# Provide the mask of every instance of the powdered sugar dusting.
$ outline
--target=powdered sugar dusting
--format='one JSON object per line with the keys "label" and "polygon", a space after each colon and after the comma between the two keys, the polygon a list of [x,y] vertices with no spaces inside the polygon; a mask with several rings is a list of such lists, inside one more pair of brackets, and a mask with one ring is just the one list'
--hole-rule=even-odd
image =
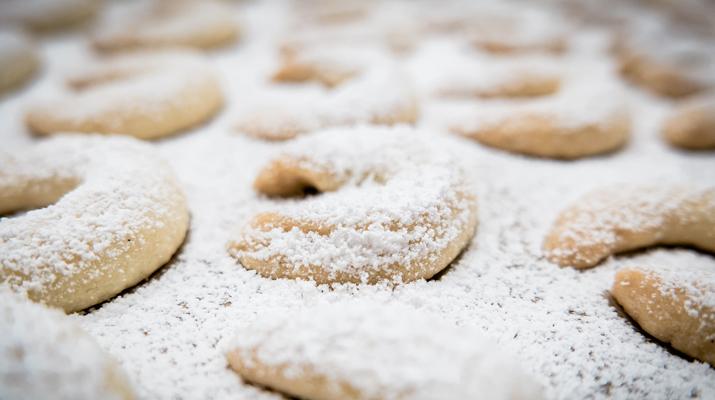
{"label": "powdered sugar dusting", "polygon": [[364,398],[398,399],[407,397],[413,399],[464,398],[513,399],[539,398],[541,389],[531,378],[520,370],[516,356],[474,330],[456,327],[443,321],[436,315],[418,312],[408,307],[363,301],[323,305],[295,311],[275,311],[250,323],[243,324],[238,328],[236,338],[226,346],[229,351],[237,351],[247,363],[258,362],[271,366],[286,365],[285,376],[300,379],[303,368],[309,368],[314,373],[328,377],[333,384],[345,383],[360,392]]}
{"label": "powdered sugar dusting", "polygon": [[4,289],[0,289],[0,327],[3,333],[0,337],[0,397],[4,399],[32,399],[49,398],[66,400],[119,399],[119,394],[107,390],[108,376],[107,369],[113,366],[113,362],[93,339],[81,330],[78,323],[62,313],[31,302]]}
{"label": "powdered sugar dusting", "polygon": [[[236,124],[238,131],[249,132],[263,132],[263,136],[280,138],[336,126],[349,126],[358,124],[407,122],[404,115],[416,113],[416,100],[412,82],[405,76],[403,71],[394,62],[378,62],[360,73],[354,78],[335,89],[326,93],[317,93],[300,94],[296,93],[267,96],[252,106],[248,106],[239,112],[238,120]],[[380,90],[381,96],[373,95]]]}
{"label": "powdered sugar dusting", "polygon": [[101,120],[112,133],[125,133],[127,121],[140,116],[156,124],[162,124],[179,104],[186,107],[185,102],[195,96],[194,102],[203,101],[195,95],[204,91],[200,88],[218,85],[214,71],[200,55],[183,52],[167,53],[155,55],[147,54],[135,54],[124,59],[120,58],[84,67],[70,75],[69,81],[77,83],[77,76],[83,74],[96,77],[96,81],[77,91],[62,91],[63,93],[46,98],[38,97],[37,104],[30,107],[30,112],[40,117],[45,114],[57,115],[57,108],[62,110],[59,114],[61,119],[77,123],[97,124]]}
{"label": "powdered sugar dusting", "polygon": [[6,282],[18,290],[38,290],[54,281],[58,275],[74,275],[86,269],[102,257],[118,258],[135,240],[145,240],[137,233],[146,227],[161,223],[161,217],[172,212],[162,199],[174,195],[172,183],[174,179],[171,172],[145,144],[123,138],[75,137],[66,136],[48,140],[35,147],[0,156],[0,187],[10,195],[30,182],[36,182],[38,193],[57,185],[69,191],[54,204],[17,216],[0,220],[0,264],[4,270],[13,272]]}
{"label": "powdered sugar dusting", "polygon": [[[260,142],[232,132],[235,115],[228,111],[208,125],[153,145],[171,164],[187,194],[193,219],[188,240],[174,260],[149,281],[76,319],[125,367],[140,398],[279,399],[280,395],[246,384],[227,368],[222,341],[234,337],[244,323],[260,318],[273,310],[296,310],[327,302],[342,303],[365,298],[440,315],[447,323],[470,327],[513,347],[528,372],[545,387],[547,399],[706,398],[715,397],[715,371],[710,366],[675,356],[637,330],[610,305],[607,294],[616,270],[623,265],[689,264],[690,250],[661,249],[618,256],[585,273],[557,266],[542,259],[541,243],[557,215],[583,194],[608,184],[628,185],[667,182],[711,184],[715,179],[715,161],[710,153],[689,153],[673,150],[658,137],[659,126],[672,105],[623,84],[623,93],[635,116],[632,141],[620,151],[607,156],[569,162],[526,158],[503,153],[460,138],[446,138],[478,189],[480,225],[468,250],[437,279],[392,287],[364,285],[336,285],[331,289],[303,281],[265,279],[237,264],[224,248],[237,229],[268,204],[250,188],[259,169],[286,145]],[[278,17],[287,10],[281,2],[249,2],[233,5],[246,22],[246,38],[240,47],[211,55],[212,62],[222,73],[231,111],[251,106],[259,94],[276,87],[266,80],[276,63],[276,44],[294,32],[285,30]],[[48,64],[44,78],[19,96],[7,98],[0,104],[0,135],[5,150],[13,151],[33,139],[23,131],[21,107],[33,95],[43,94],[61,75],[60,67],[73,65],[75,52],[87,43],[81,37],[71,36],[43,42],[42,51]],[[432,128],[430,138],[446,136],[444,120],[450,121],[452,104],[419,93],[425,111],[419,125]],[[428,38],[403,60],[413,79],[442,68],[440,61],[418,62],[416,55],[433,39]],[[575,50],[607,59],[601,48],[579,43]],[[464,4],[448,5],[441,2],[438,8],[446,13],[461,14]],[[578,43],[584,32],[573,31],[568,37]],[[435,7],[425,7],[424,14],[436,14]],[[412,2],[404,8],[421,7],[423,3]],[[628,15],[633,20],[640,18],[640,12]]]}
{"label": "powdered sugar dusting", "polygon": [[329,227],[329,233],[304,232],[296,227],[287,232],[281,226],[266,230],[252,227],[240,234],[250,245],[248,250],[235,252],[238,257],[246,256],[266,260],[276,256],[284,257],[287,262],[297,266],[320,265],[332,271],[350,271],[381,267],[395,263],[408,265],[426,259],[435,261],[440,251],[456,239],[469,223],[475,205],[461,166],[451,159],[448,152],[436,152],[421,134],[406,128],[356,128],[321,132],[294,142],[281,157],[299,160],[307,168],[331,174],[338,182],[344,182],[339,190],[302,200],[278,203],[274,211],[289,219]]}

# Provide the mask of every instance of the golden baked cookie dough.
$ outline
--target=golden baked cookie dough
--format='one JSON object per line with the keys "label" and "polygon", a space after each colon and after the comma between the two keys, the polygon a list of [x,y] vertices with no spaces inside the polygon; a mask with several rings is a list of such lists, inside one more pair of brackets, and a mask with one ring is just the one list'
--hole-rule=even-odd
{"label": "golden baked cookie dough", "polygon": [[706,251],[715,252],[715,188],[665,184],[660,186],[611,186],[598,189],[585,195],[560,214],[545,239],[544,250],[549,260],[563,267],[569,266],[580,269],[593,267],[606,258],[614,254],[656,245],[687,245]]}
{"label": "golden baked cookie dough", "polygon": [[189,217],[185,198],[170,168],[150,146],[130,138],[112,137],[60,136],[43,142],[20,153],[0,153],[0,215],[30,209],[35,209],[19,215],[0,219],[0,282],[19,292],[26,292],[31,299],[70,312],[78,311],[102,302],[143,280],[169,260],[184,240],[188,227]]}
{"label": "golden baked cookie dough", "polygon": [[108,25],[97,32],[93,40],[94,47],[99,50],[110,51],[165,48],[170,47],[186,47],[200,49],[209,49],[225,46],[235,42],[239,34],[238,24],[235,20],[235,10],[219,1],[173,0],[157,0],[151,2],[137,15],[129,15],[117,23]]}
{"label": "golden baked cookie dough", "polygon": [[638,268],[623,268],[617,272],[611,291],[614,297],[627,313],[647,332],[663,342],[669,343],[676,349],[690,356],[715,366],[715,278],[715,270],[701,270],[685,265],[676,269]]}
{"label": "golden baked cookie dough", "polygon": [[107,399],[130,400],[135,398],[129,381],[116,361],[108,354],[74,321],[60,312],[32,302],[0,286],[0,381],[0,399],[63,399],[84,400]]}
{"label": "golden baked cookie dough", "polygon": [[128,135],[143,139],[156,139],[188,129],[206,121],[218,112],[223,104],[224,99],[217,74],[202,56],[194,53],[173,51],[174,52],[142,53],[112,57],[76,74],[67,80],[73,92],[59,97],[37,102],[30,107],[26,116],[27,125],[35,134],[45,135],[63,132],[117,134]]}
{"label": "golden baked cookie dough", "polygon": [[22,34],[16,31],[8,30],[0,30],[0,93],[16,88],[30,79],[36,71],[39,63],[39,59],[35,49],[31,42]]}
{"label": "golden baked cookie dough", "polygon": [[71,27],[85,22],[92,18],[102,6],[102,0],[2,0],[0,4],[0,25],[6,24],[20,26],[35,31],[51,31]]}
{"label": "golden baked cookie dough", "polygon": [[715,95],[709,95],[709,96],[688,100],[676,106],[673,112],[666,119],[663,126],[662,133],[665,140],[670,144],[676,147],[691,150],[702,150],[715,149]]}
{"label": "golden baked cookie dough", "polygon": [[228,346],[228,363],[243,379],[299,398],[315,400],[342,399],[466,399],[515,400],[543,399],[543,390],[535,380],[521,369],[514,355],[488,338],[480,331],[466,327],[458,327],[424,311],[393,304],[379,304],[363,300],[314,306],[296,311],[275,312],[260,316],[255,322],[240,324],[236,337]]}
{"label": "golden baked cookie dough", "polygon": [[365,127],[324,131],[298,140],[287,151],[270,161],[258,174],[254,186],[258,192],[271,196],[296,196],[312,189],[320,192],[318,196],[289,201],[270,210],[256,214],[228,244],[229,252],[246,268],[254,270],[264,277],[314,280],[318,284],[343,283],[403,283],[431,277],[446,267],[467,246],[474,234],[477,222],[475,196],[460,166],[445,152],[435,148],[440,139],[405,128]]}

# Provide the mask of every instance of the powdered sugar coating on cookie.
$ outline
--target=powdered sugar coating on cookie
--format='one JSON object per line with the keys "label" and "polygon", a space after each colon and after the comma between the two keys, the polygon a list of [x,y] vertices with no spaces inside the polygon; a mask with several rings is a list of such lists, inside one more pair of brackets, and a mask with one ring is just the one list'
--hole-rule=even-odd
{"label": "powdered sugar coating on cookie", "polygon": [[[294,143],[273,162],[288,159],[296,170],[306,170],[330,177],[332,190],[315,197],[281,203],[269,217],[259,215],[230,246],[232,253],[244,262],[264,264],[269,276],[300,275],[300,269],[316,266],[322,271],[321,276],[308,276],[322,283],[343,280],[372,282],[383,279],[412,280],[421,277],[428,278],[443,268],[456,254],[446,261],[443,252],[459,242],[457,251],[463,247],[465,238],[470,237],[476,223],[474,196],[459,165],[454,165],[448,153],[435,152],[420,134],[406,128],[362,128],[323,131]],[[296,271],[280,271],[287,267]]]}
{"label": "powdered sugar coating on cookie", "polygon": [[[389,305],[366,301],[316,305],[298,312],[275,311],[252,322],[241,324],[234,339],[227,346],[231,366],[246,379],[295,395],[313,398],[337,398],[428,399],[447,398],[542,399],[541,389],[535,381],[520,369],[514,355],[478,330],[462,328],[443,322],[438,316],[403,306]],[[310,381],[318,377],[322,381],[313,388]]]}
{"label": "powdered sugar coating on cookie", "polygon": [[0,399],[34,399],[87,400],[97,399],[128,400],[134,397],[128,381],[114,360],[100,348],[96,342],[82,330],[77,322],[59,312],[31,302],[0,287],[0,375]]}
{"label": "powdered sugar coating on cookie", "polygon": [[715,251],[715,236],[713,214],[715,207],[715,190],[711,187],[702,187],[682,185],[641,185],[633,187],[623,187],[619,185],[602,188],[585,196],[561,214],[555,223],[544,244],[547,257],[562,266],[573,266],[579,268],[587,268],[593,266],[606,257],[612,254],[656,244],[677,244],[692,245],[707,251]]}
{"label": "powdered sugar coating on cookie", "polygon": [[61,136],[16,154],[0,154],[0,212],[9,212],[38,207],[21,215],[0,220],[0,281],[18,291],[30,293],[30,298],[71,311],[82,309],[97,303],[144,278],[165,262],[182,241],[188,224],[188,216],[183,196],[169,167],[147,146],[130,139],[114,138]]}

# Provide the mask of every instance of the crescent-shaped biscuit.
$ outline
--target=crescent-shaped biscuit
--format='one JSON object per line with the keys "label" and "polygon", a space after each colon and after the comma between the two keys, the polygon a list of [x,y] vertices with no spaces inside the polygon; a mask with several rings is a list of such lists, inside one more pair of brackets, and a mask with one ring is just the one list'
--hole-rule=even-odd
{"label": "crescent-shaped biscuit", "polygon": [[523,101],[499,102],[483,104],[474,107],[464,119],[452,123],[450,130],[457,134],[471,138],[485,145],[511,152],[534,156],[561,159],[573,159],[611,152],[621,147],[628,141],[631,126],[629,112],[620,102],[613,99],[615,91],[604,88],[597,88],[575,84],[566,84],[557,94]]}
{"label": "crescent-shaped biscuit", "polygon": [[38,67],[39,62],[39,58],[33,46],[27,38],[18,32],[6,30],[0,30],[0,93],[14,88],[25,82],[32,77]]}
{"label": "crescent-shaped biscuit", "polygon": [[156,139],[190,128],[211,118],[223,106],[223,96],[216,73],[201,55],[188,52],[169,52],[165,53],[141,53],[110,58],[69,78],[68,83],[74,89],[71,93],[31,104],[26,116],[27,124],[33,132],[39,135],[47,135],[59,132],[122,134],[144,139]]}
{"label": "crescent-shaped biscuit", "polygon": [[19,399],[91,400],[98,399],[129,400],[136,398],[128,380],[116,361],[102,350],[98,344],[71,319],[62,313],[34,303],[0,286],[0,381],[0,398],[8,400]]}
{"label": "crescent-shaped biscuit", "polygon": [[548,259],[561,266],[569,266],[580,269],[593,267],[610,255],[654,245],[689,245],[705,251],[715,252],[715,187],[702,188],[684,185],[663,185],[659,186],[617,186],[601,188],[586,195],[560,214],[551,229],[544,243],[544,250]]}
{"label": "crescent-shaped biscuit", "polygon": [[710,268],[706,269],[690,266],[684,266],[676,268],[623,268],[617,272],[611,291],[614,297],[623,308],[644,330],[663,342],[669,343],[675,348],[690,356],[715,366],[715,271]]}
{"label": "crescent-shaped biscuit", "polygon": [[76,26],[92,18],[101,7],[103,1],[95,0],[3,0],[0,4],[0,25],[19,25],[24,28],[41,32],[61,29]]}
{"label": "crescent-shaped biscuit", "polygon": [[497,55],[511,55],[519,53],[539,53],[556,54],[563,53],[568,47],[568,31],[564,28],[568,25],[565,18],[559,18],[557,13],[549,13],[537,8],[524,4],[517,7],[506,4],[496,3],[491,5],[487,4],[483,7],[477,8],[467,28],[472,44],[480,50]]}
{"label": "crescent-shaped biscuit", "polygon": [[261,171],[253,184],[259,192],[271,196],[296,196],[314,187],[320,195],[290,202],[254,216],[228,245],[229,251],[245,267],[256,271],[264,277],[314,280],[318,284],[347,282],[372,284],[380,282],[398,283],[430,278],[449,264],[471,240],[477,223],[475,197],[460,167],[444,152],[440,151],[426,138],[407,128],[366,128],[323,131],[297,141],[285,152],[271,161]]}
{"label": "crescent-shaped biscuit", "polygon": [[561,88],[562,80],[562,75],[557,63],[553,60],[535,57],[512,57],[508,59],[493,59],[485,57],[473,57],[465,58],[461,57],[455,61],[454,68],[445,67],[440,70],[440,75],[436,80],[434,92],[439,96],[449,98],[524,98],[545,96],[554,94]]}
{"label": "crescent-shaped biscuit", "polygon": [[326,93],[311,97],[289,95],[272,99],[268,102],[246,107],[237,118],[236,130],[251,136],[268,140],[287,140],[306,133],[332,127],[366,124],[384,125],[411,124],[417,120],[418,112],[417,98],[413,87],[400,67],[391,61],[375,61],[374,52],[337,49],[333,52],[324,50],[302,53],[296,58],[289,55],[274,76],[275,80],[286,82],[316,81],[335,88]]}
{"label": "crescent-shaped biscuit", "polygon": [[667,142],[676,147],[693,150],[698,150],[715,149],[715,96],[706,97],[689,100],[677,106],[671,115],[667,117],[663,125],[662,134]]}
{"label": "crescent-shaped biscuit", "polygon": [[539,384],[521,369],[514,355],[475,329],[456,326],[428,313],[404,306],[380,304],[364,300],[315,306],[291,312],[277,312],[261,316],[257,321],[240,324],[236,337],[229,345],[228,359],[231,367],[244,379],[299,398],[316,400],[341,399],[459,399],[522,400],[543,398],[543,391]]}
{"label": "crescent-shaped biscuit", "polygon": [[701,92],[713,87],[713,74],[715,70],[715,47],[706,39],[679,35],[658,27],[633,33],[629,36],[622,36],[617,38],[613,48],[618,59],[620,72],[624,78],[637,85],[663,96],[676,98],[688,96]]}
{"label": "crescent-shaped biscuit", "polygon": [[21,153],[0,153],[0,214],[42,207],[16,216],[0,219],[0,281],[19,292],[27,292],[31,299],[70,312],[78,311],[99,303],[138,283],[168,261],[183,241],[188,227],[188,212],[184,196],[169,166],[160,160],[154,149],[133,139],[74,136],[61,136],[41,143]]}
{"label": "crescent-shaped biscuit", "polygon": [[224,46],[236,41],[239,34],[238,26],[234,18],[234,10],[221,2],[213,1],[175,0],[159,0],[147,3],[149,7],[141,9],[139,15],[129,15],[113,24],[108,24],[97,32],[93,39],[94,48],[103,51],[109,51],[184,47],[200,49],[206,49]]}

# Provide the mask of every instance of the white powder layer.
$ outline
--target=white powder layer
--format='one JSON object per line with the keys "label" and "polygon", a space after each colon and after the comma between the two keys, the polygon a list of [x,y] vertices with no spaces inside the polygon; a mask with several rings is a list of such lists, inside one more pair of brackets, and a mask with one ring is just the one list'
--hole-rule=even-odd
{"label": "white powder layer", "polygon": [[694,317],[707,318],[707,324],[715,323],[715,274],[711,265],[705,257],[684,253],[682,257],[684,262],[680,265],[668,264],[662,265],[654,264],[636,268],[642,270],[656,278],[660,283],[659,288],[662,294],[675,298],[684,292],[687,297],[685,304],[688,313]]}
{"label": "white powder layer", "polygon": [[[0,264],[3,270],[11,272],[3,282],[19,290],[41,291],[56,280],[58,276],[74,276],[94,265],[99,258],[113,259],[122,255],[133,245],[133,241],[143,241],[142,231],[155,226],[173,212],[163,199],[175,195],[174,177],[166,164],[157,158],[156,153],[149,145],[127,138],[89,137],[85,136],[58,136],[29,149],[17,149],[13,152],[0,151],[0,184],[5,202],[22,194],[42,198],[63,196],[54,204],[13,217],[0,219]],[[29,181],[33,183],[32,192],[25,191]]]}
{"label": "white powder layer", "polygon": [[108,390],[109,370],[115,367],[115,363],[90,336],[83,332],[78,323],[63,313],[31,302],[4,289],[0,289],[0,371],[0,399],[48,399],[69,400],[120,399],[119,394]]}
{"label": "white powder layer", "polygon": [[324,128],[396,120],[416,107],[415,90],[411,82],[405,78],[405,72],[392,62],[383,60],[372,64],[364,70],[359,71],[356,76],[336,88],[319,94],[311,93],[285,93],[280,95],[266,96],[239,113],[236,124],[238,132],[260,130],[270,136],[283,137],[286,131],[301,133],[311,132]]}
{"label": "white powder layer", "polygon": [[95,38],[100,43],[110,43],[114,41],[131,45],[137,40],[159,46],[166,45],[173,42],[194,42],[193,37],[210,38],[216,35],[237,30],[236,25],[232,16],[233,10],[220,2],[212,1],[203,1],[199,3],[184,0],[168,2],[136,2],[128,6],[124,13],[115,19],[107,19],[102,27],[95,32]]}
{"label": "white powder layer", "polygon": [[466,230],[476,205],[462,167],[448,152],[434,147],[440,140],[406,127],[392,128],[359,127],[361,128],[327,130],[295,141],[275,159],[297,160],[299,168],[330,176],[337,184],[337,190],[305,199],[279,202],[269,210],[291,221],[312,226],[319,226],[329,231],[324,234],[313,231],[305,232],[297,227],[288,230],[280,226],[266,229],[249,226],[240,233],[240,239],[250,248],[236,252],[237,256],[265,260],[277,257],[296,267],[318,265],[332,272],[342,271],[356,274],[391,264],[410,265],[423,268],[437,261],[445,249]]}
{"label": "white powder layer", "polygon": [[195,104],[202,101],[200,97],[196,99],[194,93],[203,93],[206,86],[211,87],[217,84],[216,74],[202,56],[188,52],[166,53],[156,55],[146,54],[135,54],[124,58],[118,57],[112,60],[89,66],[81,66],[80,71],[69,76],[70,82],[77,82],[77,75],[84,69],[86,75],[96,79],[79,90],[39,100],[30,110],[39,117],[43,114],[55,115],[55,119],[80,123],[91,124],[96,121],[103,121],[113,133],[120,133],[126,122],[141,117],[153,123],[163,124],[168,115],[173,114],[178,107],[189,107],[186,103],[188,98]]}
{"label": "white powder layer", "polygon": [[[575,201],[563,214],[564,221],[558,225],[559,229],[558,238],[561,243],[572,239],[579,248],[572,248],[568,246],[557,247],[550,252],[557,256],[576,256],[576,259],[586,261],[594,255],[588,254],[580,255],[587,247],[603,245],[614,251],[627,250],[629,242],[637,242],[638,238],[650,238],[668,243],[679,240],[685,236],[682,231],[689,228],[694,230],[703,231],[697,226],[707,224],[702,218],[710,210],[715,210],[715,188],[708,186],[703,187],[662,183],[658,186],[648,185],[616,185],[600,188]],[[700,242],[715,241],[715,231],[704,231],[705,236]]]}
{"label": "white powder layer", "polygon": [[443,322],[439,316],[398,305],[386,305],[369,301],[344,302],[290,311],[272,312],[238,327],[236,338],[227,345],[228,350],[236,353],[248,369],[254,368],[257,363],[271,367],[287,366],[282,373],[289,379],[302,380],[306,369],[319,376],[326,377],[332,390],[339,390],[341,384],[346,384],[366,398],[397,399],[462,399],[485,398],[497,400],[541,399],[541,388],[513,362],[514,356],[501,345],[485,337],[478,331]]}
{"label": "white powder layer", "polygon": [[[715,396],[715,371],[706,364],[684,360],[642,334],[617,312],[607,296],[616,270],[625,263],[661,265],[688,263],[691,251],[653,250],[615,257],[584,273],[558,267],[542,259],[541,244],[556,215],[582,194],[608,183],[632,184],[670,182],[712,183],[715,179],[715,160],[710,153],[687,153],[669,148],[659,137],[658,130],[671,105],[614,79],[635,116],[633,138],[623,150],[608,156],[565,162],[527,158],[506,154],[460,138],[443,139],[458,149],[456,157],[468,165],[467,171],[478,184],[480,225],[470,248],[438,278],[399,286],[338,285],[331,289],[302,281],[268,280],[242,268],[224,249],[237,227],[265,206],[265,200],[250,189],[258,169],[285,146],[253,140],[233,133],[234,111],[251,105],[257,95],[276,86],[266,80],[277,62],[275,43],[290,35],[269,21],[280,21],[286,10],[279,1],[234,5],[246,23],[245,39],[240,46],[210,55],[214,64],[220,71],[229,102],[227,110],[209,125],[154,144],[175,169],[187,194],[193,220],[188,240],[175,259],[150,280],[78,318],[85,329],[124,366],[141,399],[279,399],[280,395],[244,383],[228,369],[221,341],[236,336],[238,326],[267,314],[271,309],[292,310],[322,303],[371,299],[440,315],[448,323],[471,327],[514,347],[520,362],[546,389],[547,399],[708,398]],[[47,63],[44,78],[0,103],[0,136],[3,148],[13,150],[32,140],[22,126],[22,107],[33,97],[55,89],[61,82],[61,74],[88,53],[80,36],[44,40],[42,49]],[[452,103],[435,101],[423,93],[423,117],[418,124],[443,134],[455,107],[475,107],[475,102]],[[413,80],[443,67],[438,60],[418,60],[420,49],[403,60]],[[602,48],[585,43],[574,47],[593,58],[608,58]],[[584,33],[572,32],[570,38],[579,44]],[[715,268],[715,259],[702,255],[703,262]]]}

